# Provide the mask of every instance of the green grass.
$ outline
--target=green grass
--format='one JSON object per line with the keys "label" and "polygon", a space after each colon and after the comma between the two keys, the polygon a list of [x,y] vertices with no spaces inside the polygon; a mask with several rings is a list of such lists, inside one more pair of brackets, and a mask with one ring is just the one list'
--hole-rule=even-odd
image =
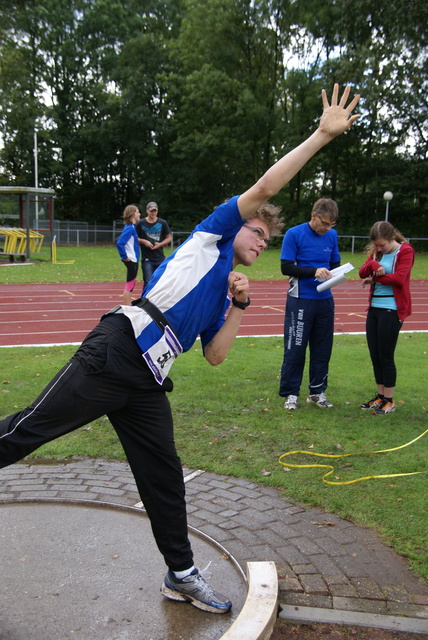
{"label": "green grass", "polygon": [[[399,338],[396,354],[399,375],[396,392],[397,412],[386,417],[375,416],[358,408],[358,403],[373,395],[372,371],[364,336],[336,336],[331,364],[328,396],[335,404],[334,410],[323,410],[304,402],[307,372],[303,383],[301,408],[294,412],[285,412],[277,394],[283,342],[280,338],[241,338],[236,341],[227,360],[219,367],[210,367],[203,359],[199,342],[173,366],[175,389],[170,396],[174,417],[177,446],[183,463],[187,466],[240,477],[279,488],[287,498],[333,512],[358,524],[376,530],[399,553],[408,558],[415,571],[428,581],[428,551],[426,501],[428,474],[368,480],[349,485],[329,486],[321,482],[325,469],[286,469],[277,461],[284,452],[300,450],[337,454],[364,451],[361,455],[333,460],[335,470],[330,479],[341,482],[366,476],[428,471],[428,435],[411,445],[389,453],[373,454],[374,450],[395,448],[410,442],[427,428],[426,382],[428,370],[428,334],[404,333]],[[1,349],[3,369],[1,414],[6,415],[28,404],[73,353],[74,347]],[[86,427],[42,447],[34,455],[57,458],[85,456],[123,459],[124,455],[115,433],[105,417]],[[284,462],[314,464],[321,460],[303,456],[292,456]]]}
{"label": "green grass", "polygon": [[[0,282],[9,283],[40,283],[63,282],[104,282],[125,281],[125,271],[114,246],[94,247],[82,246],[78,247],[66,246],[60,246],[57,251],[57,257],[58,261],[75,260],[75,264],[70,265],[52,264],[49,253],[42,255],[34,254],[32,263],[0,266]],[[247,272],[251,280],[275,280],[283,278],[280,271],[280,249],[269,249],[263,253],[255,264],[250,268],[239,267],[239,269]],[[412,272],[412,279],[428,279],[428,254],[418,254]],[[365,255],[361,253],[354,254],[342,252],[342,263],[351,262],[356,269],[349,274],[349,279],[358,279],[358,270],[365,260]],[[141,282],[141,269],[137,278]],[[165,253],[169,255],[170,250]]]}

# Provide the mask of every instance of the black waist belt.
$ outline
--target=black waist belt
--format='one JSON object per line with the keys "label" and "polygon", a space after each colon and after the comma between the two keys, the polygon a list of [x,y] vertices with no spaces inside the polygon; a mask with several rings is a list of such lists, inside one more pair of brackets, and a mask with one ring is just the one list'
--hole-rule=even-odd
{"label": "black waist belt", "polygon": [[[160,329],[163,333],[168,326],[175,335],[175,332],[172,326],[161,311],[151,302],[146,297],[142,297],[132,301],[131,305],[136,306],[142,309],[147,313]],[[103,315],[102,319],[116,315],[121,315],[123,309],[121,305],[118,305],[109,312]]]}
{"label": "black waist belt", "polygon": [[148,299],[144,297],[132,301],[132,306],[136,306],[143,309],[152,319],[158,326],[163,332],[167,326],[174,332],[173,328],[162,312]]}

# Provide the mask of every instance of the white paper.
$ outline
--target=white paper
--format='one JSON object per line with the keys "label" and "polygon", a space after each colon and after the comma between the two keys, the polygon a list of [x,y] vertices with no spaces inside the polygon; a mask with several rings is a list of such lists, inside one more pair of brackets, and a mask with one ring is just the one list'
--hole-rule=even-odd
{"label": "white paper", "polygon": [[344,275],[338,275],[324,281],[316,287],[317,291],[320,292],[331,288],[345,281],[346,281],[346,279]]}
{"label": "white paper", "polygon": [[345,281],[346,281],[345,274],[354,269],[353,265],[349,262],[336,268],[331,270],[332,278],[326,280],[322,280],[316,279],[321,283],[316,287],[318,292],[320,292],[331,288]]}

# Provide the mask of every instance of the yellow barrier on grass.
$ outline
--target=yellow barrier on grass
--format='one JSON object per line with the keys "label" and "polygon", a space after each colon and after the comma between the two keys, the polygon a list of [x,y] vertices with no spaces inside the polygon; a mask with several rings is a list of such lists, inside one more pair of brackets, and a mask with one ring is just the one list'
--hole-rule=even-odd
{"label": "yellow barrier on grass", "polygon": [[[26,229],[10,227],[0,227],[0,235],[4,235],[5,239],[4,242],[3,253],[12,255],[13,254],[25,254],[27,246],[27,234]],[[28,235],[30,243],[30,253],[39,253],[43,244],[44,236],[40,233],[30,229]]]}
{"label": "yellow barrier on grass", "polygon": [[5,236],[4,244],[3,253],[12,254],[16,253],[16,245],[19,237],[16,232],[17,230],[13,228],[5,227],[0,227],[0,234]]}
{"label": "yellow barrier on grass", "polygon": [[56,236],[54,236],[51,246],[52,250],[52,263],[55,264],[59,264],[63,265],[68,264],[75,264],[75,260],[59,261],[58,262],[57,257]]}
{"label": "yellow barrier on grass", "polygon": [[26,233],[24,229],[15,229],[15,231],[17,238],[17,250],[16,252],[20,254],[24,254],[26,250],[27,244],[27,237]]}
{"label": "yellow barrier on grass", "polygon": [[30,230],[30,252],[33,253],[40,253],[40,251],[42,247],[44,239],[44,235],[40,233],[33,230]]}

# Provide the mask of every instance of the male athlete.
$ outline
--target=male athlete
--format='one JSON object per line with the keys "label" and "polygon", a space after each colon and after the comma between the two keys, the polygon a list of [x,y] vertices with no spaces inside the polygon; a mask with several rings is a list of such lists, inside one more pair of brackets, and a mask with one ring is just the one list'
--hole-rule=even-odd
{"label": "male athlete", "polygon": [[[35,402],[25,409],[0,421],[0,468],[18,461],[45,443],[107,414],[122,443],[151,524],[155,540],[168,568],[162,587],[163,596],[172,600],[187,601],[198,608],[215,613],[226,613],[232,607],[229,599],[208,585],[194,563],[187,527],[185,495],[182,467],[175,448],[171,410],[166,394],[174,387],[168,373],[175,358],[183,351],[187,351],[200,334],[204,356],[211,365],[218,365],[224,360],[236,336],[246,307],[250,304],[248,278],[234,269],[239,265],[249,266],[258,258],[272,233],[277,233],[281,226],[277,208],[265,203],[284,186],[318,150],[349,128],[359,116],[351,114],[359,99],[358,95],[346,106],[350,90],[348,86],[338,104],[338,85],[334,85],[331,107],[324,90],[322,94],[324,111],[318,128],[308,139],[277,162],[248,190],[217,207],[211,215],[196,227],[190,237],[169,256],[156,271],[145,290],[145,298],[138,299],[133,306],[119,306],[104,316],[71,359],[48,385]],[[226,318],[225,313],[230,304],[229,292],[233,303]]]}

